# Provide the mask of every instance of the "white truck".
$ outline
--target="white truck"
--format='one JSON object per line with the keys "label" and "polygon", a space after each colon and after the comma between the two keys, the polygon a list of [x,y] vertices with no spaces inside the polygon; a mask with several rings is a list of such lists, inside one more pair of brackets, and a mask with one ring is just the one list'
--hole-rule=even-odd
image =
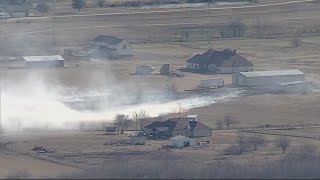
{"label": "white truck", "polygon": [[201,80],[201,83],[200,87],[205,88],[220,88],[224,86],[224,81],[221,77],[221,79],[209,79]]}

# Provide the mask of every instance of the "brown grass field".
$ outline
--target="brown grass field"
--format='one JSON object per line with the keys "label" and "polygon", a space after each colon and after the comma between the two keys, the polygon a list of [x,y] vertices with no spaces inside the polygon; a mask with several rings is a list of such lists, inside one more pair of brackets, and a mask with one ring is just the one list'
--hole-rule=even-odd
{"label": "brown grass field", "polygon": [[[320,55],[320,35],[309,36],[302,35],[302,45],[294,49],[291,44],[291,37],[268,39],[260,39],[200,40],[191,40],[184,42],[171,41],[177,28],[183,28],[193,26],[213,25],[236,20],[242,21],[248,25],[256,24],[257,15],[261,24],[296,28],[320,24],[320,3],[295,3],[273,7],[264,7],[237,9],[212,10],[212,17],[203,17],[208,14],[207,10],[195,11],[161,12],[146,14],[135,14],[129,15],[117,14],[94,16],[56,17],[56,29],[89,26],[110,26],[112,27],[76,29],[60,31],[56,31],[56,46],[52,45],[52,32],[24,35],[5,36],[6,34],[45,30],[50,30],[52,26],[52,18],[28,18],[16,19],[0,22],[0,43],[2,56],[38,55],[52,53],[63,53],[63,47],[83,48],[88,41],[101,34],[108,34],[121,36],[133,42],[134,55],[132,60],[106,61],[90,61],[86,58],[66,59],[66,67],[62,68],[44,70],[8,69],[2,71],[3,85],[22,82],[27,74],[40,73],[45,81],[54,86],[76,87],[80,90],[109,88],[107,79],[112,79],[127,88],[135,87],[157,89],[162,88],[171,80],[179,91],[195,88],[199,85],[199,80],[207,78],[220,77],[225,79],[226,84],[231,84],[231,75],[203,75],[191,73],[185,73],[186,77],[178,78],[170,78],[156,74],[144,77],[131,75],[137,65],[153,64],[158,74],[161,64],[168,63],[177,69],[185,66],[185,62],[190,56],[201,53],[210,48],[221,50],[225,48],[237,49],[240,54],[246,56],[254,65],[255,70],[289,69],[297,68],[306,73],[307,80],[316,83],[320,82],[320,63],[318,59]],[[11,143],[4,152],[0,151],[0,178],[13,171],[26,171],[35,176],[55,176],[59,174],[80,170],[84,168],[96,167],[104,163],[110,163],[123,159],[134,162],[152,161],[163,152],[158,149],[169,141],[149,141],[143,146],[111,146],[103,144],[111,139],[124,138],[119,135],[106,135],[102,132],[54,132],[31,132],[23,134],[15,134],[5,137]],[[226,113],[230,113],[240,121],[239,127],[246,128],[254,128],[263,123],[268,123],[272,125],[295,126],[302,126],[319,125],[320,110],[320,96],[319,92],[304,94],[268,95],[259,95],[235,98],[225,102],[219,102],[206,107],[195,108],[181,114],[199,114],[199,120],[213,128],[216,128],[216,121],[222,119]],[[236,132],[232,130],[215,130],[210,140],[210,144],[208,148],[196,150],[192,149],[177,149],[168,153],[170,157],[179,161],[205,163],[230,160],[241,163],[246,161],[273,160],[283,157],[279,148],[275,148],[273,140],[282,135],[287,135],[293,142],[287,153],[296,153],[304,146],[311,145],[319,149],[319,139],[312,139],[307,137],[319,137],[319,128],[307,128],[298,130],[264,130],[267,144],[256,151],[251,151],[238,156],[225,156],[222,151],[236,141]],[[68,6],[68,2],[58,1],[57,10],[57,15],[115,13],[149,11],[144,10],[117,8],[86,8],[81,13],[77,13]],[[42,145],[55,150],[52,154],[37,154],[30,151],[36,145]],[[287,2],[287,0],[279,1],[272,0],[266,1],[261,1],[257,4],[264,4],[280,2]],[[199,32],[195,31],[190,36],[199,38]],[[180,25],[176,23],[190,23],[199,25]],[[274,13],[279,11],[289,11],[284,13]],[[307,18],[295,20],[287,18]],[[148,26],[133,26],[138,25],[149,24]],[[297,134],[302,137],[290,137]]]}

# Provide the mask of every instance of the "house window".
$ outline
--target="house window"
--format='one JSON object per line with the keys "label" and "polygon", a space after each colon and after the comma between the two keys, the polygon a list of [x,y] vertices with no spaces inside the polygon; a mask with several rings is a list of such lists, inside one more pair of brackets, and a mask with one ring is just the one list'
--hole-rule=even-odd
{"label": "house window", "polygon": [[126,48],[126,45],[123,45],[123,50],[127,49]]}

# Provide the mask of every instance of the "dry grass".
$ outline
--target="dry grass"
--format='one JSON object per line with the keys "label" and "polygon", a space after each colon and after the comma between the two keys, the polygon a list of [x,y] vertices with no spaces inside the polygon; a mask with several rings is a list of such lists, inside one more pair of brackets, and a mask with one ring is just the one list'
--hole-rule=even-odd
{"label": "dry grass", "polygon": [[[201,53],[210,48],[218,49],[233,48],[253,62],[255,70],[285,69],[298,68],[307,74],[307,80],[319,82],[320,63],[314,59],[319,56],[320,36],[303,37],[303,45],[293,49],[290,44],[290,38],[245,40],[204,41],[180,43],[159,43],[133,44],[135,57],[131,60],[108,62],[97,62],[75,59],[66,62],[67,67],[47,70],[8,69],[3,74],[4,87],[9,82],[20,83],[28,73],[38,72],[42,74],[45,81],[53,85],[62,85],[68,87],[75,87],[81,90],[88,89],[94,90],[108,88],[108,80],[112,79],[125,87],[135,87],[160,89],[165,86],[169,78],[164,76],[154,75],[144,77],[130,75],[137,65],[149,64],[154,66],[158,72],[162,64],[169,63],[175,68],[184,67],[187,59],[197,53]],[[104,163],[111,163],[123,158],[131,162],[153,161],[161,153],[158,149],[169,141],[148,141],[145,146],[127,146],[119,147],[102,145],[111,138],[125,138],[118,136],[106,136],[102,132],[70,133],[53,132],[42,134],[25,134],[21,136],[11,137],[15,143],[9,147],[19,155],[1,155],[0,175],[8,173],[8,168],[2,165],[5,160],[11,167],[20,170],[32,171],[32,174],[42,173],[56,174],[69,169],[65,166],[50,163],[20,155],[25,153],[66,164],[87,168],[96,167]],[[228,102],[220,102],[207,107],[197,108],[183,114],[198,114],[200,121],[214,128],[217,120],[221,120],[226,113],[230,113],[240,121],[242,127],[255,127],[262,123],[268,123],[274,125],[286,125],[317,124],[320,115],[319,110],[319,93],[312,94],[280,95],[264,95],[236,98]],[[120,27],[93,29],[62,31],[56,33],[58,46],[52,47],[51,43],[52,33],[2,38],[0,42],[4,55],[35,55],[61,52],[66,47],[80,47],[99,34],[110,34],[122,36],[132,41],[136,41],[149,38],[153,39],[166,37],[168,33],[174,33],[172,29],[178,25],[169,26],[129,27]],[[131,25],[147,23],[204,23],[218,21],[222,22],[237,19],[256,20],[256,15],[238,15],[249,11],[247,9],[236,9],[232,10],[214,10],[214,16],[230,14],[232,16],[226,16],[207,18],[199,18],[203,11],[192,13],[188,11],[177,13],[158,13],[147,15],[116,15],[107,17],[67,18],[57,18],[57,28],[80,26],[105,25]],[[278,136],[266,135],[267,145],[255,152],[249,152],[236,157],[224,156],[222,151],[236,141],[236,133],[229,131],[214,132],[209,148],[196,150],[190,149],[173,150],[172,157],[176,160],[186,162],[207,163],[219,161],[230,160],[240,163],[255,160],[274,160],[282,157],[281,150],[274,147],[273,140]],[[249,12],[265,13],[259,16],[262,24],[286,25],[291,24],[298,26],[319,24],[319,20],[280,21],[268,22],[264,19],[296,17],[296,13],[292,12],[280,14],[266,13],[272,11],[287,10],[293,10],[304,7],[307,11],[299,12],[298,17],[319,16],[319,11],[309,9],[319,7],[319,5],[307,3],[302,7],[292,4],[284,7],[258,8]],[[40,20],[22,20],[21,23],[9,22],[1,25],[1,34],[35,30],[51,29],[52,25],[48,18]],[[197,87],[200,79],[219,77],[223,77],[227,85],[231,83],[231,75],[205,75],[186,73],[184,78],[173,78],[174,83],[180,91]],[[307,144],[320,145],[317,140],[298,138],[291,138],[292,146],[288,149],[288,153],[294,153]],[[101,8],[87,8],[81,13],[102,13],[125,12],[127,9]],[[30,151],[34,145],[42,145],[55,150],[55,153],[37,155]],[[294,131],[281,131],[280,134],[299,134],[309,136],[316,136],[317,129],[305,129]],[[58,10],[60,14],[67,13],[74,13],[72,9],[60,3],[62,8]],[[188,19],[175,18],[173,17],[194,16]],[[261,3],[281,1],[259,1]],[[154,18],[168,18],[164,20],[158,20]],[[148,18],[153,20],[140,20]],[[27,42],[22,44],[16,42]]]}

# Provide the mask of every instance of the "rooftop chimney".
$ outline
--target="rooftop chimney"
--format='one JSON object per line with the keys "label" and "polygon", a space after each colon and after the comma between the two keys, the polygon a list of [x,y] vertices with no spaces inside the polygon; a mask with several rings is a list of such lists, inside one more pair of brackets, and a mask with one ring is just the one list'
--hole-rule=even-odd
{"label": "rooftop chimney", "polygon": [[190,121],[197,121],[198,119],[198,115],[187,115],[186,118]]}

